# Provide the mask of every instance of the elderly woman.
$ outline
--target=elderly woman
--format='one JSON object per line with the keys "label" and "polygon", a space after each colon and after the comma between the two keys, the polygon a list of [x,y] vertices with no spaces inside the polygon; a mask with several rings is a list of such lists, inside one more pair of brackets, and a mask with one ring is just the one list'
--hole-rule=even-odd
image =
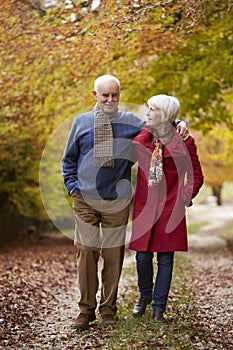
{"label": "elderly woman", "polygon": [[[165,95],[157,95],[148,99],[147,124],[133,141],[135,158],[138,163],[138,173],[134,199],[132,221],[132,234],[129,249],[136,251],[136,263],[140,298],[134,307],[133,315],[140,316],[144,314],[147,306],[152,300],[152,318],[157,322],[165,322],[163,314],[166,309],[167,302],[172,276],[174,256],[175,251],[188,251],[186,222],[185,215],[185,207],[192,206],[192,200],[197,194],[203,183],[203,176],[194,139],[189,135],[184,142],[176,132],[175,120],[179,114],[180,104],[176,97]],[[153,281],[153,252],[157,252],[157,274],[154,285]]]}

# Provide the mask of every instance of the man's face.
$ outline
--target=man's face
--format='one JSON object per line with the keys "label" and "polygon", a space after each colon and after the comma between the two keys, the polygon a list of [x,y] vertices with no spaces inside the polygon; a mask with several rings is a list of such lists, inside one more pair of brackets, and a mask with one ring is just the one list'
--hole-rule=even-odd
{"label": "man's face", "polygon": [[99,91],[93,91],[93,94],[94,98],[97,102],[102,111],[107,114],[112,113],[118,109],[118,104],[120,96],[120,92],[118,84],[113,80],[107,80],[105,81],[99,85],[98,90]]}

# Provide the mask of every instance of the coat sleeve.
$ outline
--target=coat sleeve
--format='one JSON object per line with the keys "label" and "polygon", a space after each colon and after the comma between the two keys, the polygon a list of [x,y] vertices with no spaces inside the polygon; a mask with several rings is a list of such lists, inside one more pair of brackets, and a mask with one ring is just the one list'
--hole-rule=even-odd
{"label": "coat sleeve", "polygon": [[200,162],[198,156],[197,152],[197,148],[193,137],[189,136],[187,140],[185,142],[189,155],[187,170],[187,181],[185,186],[184,187],[184,199],[186,206],[191,206],[192,204],[192,200],[198,193],[204,182],[204,178]]}
{"label": "coat sleeve", "polygon": [[76,186],[78,179],[77,175],[78,167],[79,148],[78,143],[78,138],[77,134],[78,130],[78,123],[77,118],[73,123],[70,132],[62,160],[62,174],[64,178],[64,182],[68,193],[71,194],[70,190],[73,190]]}
{"label": "coat sleeve", "polygon": [[150,144],[151,132],[147,130],[149,129],[145,127],[144,127],[138,135],[133,139],[132,144],[133,148],[132,149],[132,160],[133,164],[142,159],[143,159],[146,151],[148,152],[148,147]]}

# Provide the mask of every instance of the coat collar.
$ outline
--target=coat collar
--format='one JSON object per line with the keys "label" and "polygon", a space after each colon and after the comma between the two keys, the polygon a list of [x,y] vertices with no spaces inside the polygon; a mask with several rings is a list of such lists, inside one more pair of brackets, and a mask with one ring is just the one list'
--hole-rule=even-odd
{"label": "coat collar", "polygon": [[[184,142],[181,139],[177,132],[175,131],[173,140],[167,145],[163,148],[163,157],[175,157],[186,156],[188,152]],[[152,129],[146,126],[144,126],[140,133],[134,138],[133,143],[136,144],[140,144],[151,150],[152,153],[154,149],[154,145],[152,143]],[[176,130],[176,126],[174,124],[174,129]]]}

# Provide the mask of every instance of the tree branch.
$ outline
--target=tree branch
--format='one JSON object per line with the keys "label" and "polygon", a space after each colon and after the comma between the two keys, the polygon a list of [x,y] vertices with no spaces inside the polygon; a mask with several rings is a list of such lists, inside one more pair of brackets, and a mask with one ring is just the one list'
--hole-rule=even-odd
{"label": "tree branch", "polygon": [[19,1],[27,5],[31,8],[38,11],[41,17],[45,15],[46,13],[45,9],[43,9],[39,0],[37,0],[33,2],[31,2],[27,0],[21,0]]}
{"label": "tree branch", "polygon": [[165,7],[165,6],[170,4],[174,2],[176,2],[176,0],[169,0],[165,2],[160,2],[154,5],[148,6],[142,9],[136,11],[136,13],[138,13],[142,12],[141,19],[145,14],[146,12],[155,8],[160,7]]}

